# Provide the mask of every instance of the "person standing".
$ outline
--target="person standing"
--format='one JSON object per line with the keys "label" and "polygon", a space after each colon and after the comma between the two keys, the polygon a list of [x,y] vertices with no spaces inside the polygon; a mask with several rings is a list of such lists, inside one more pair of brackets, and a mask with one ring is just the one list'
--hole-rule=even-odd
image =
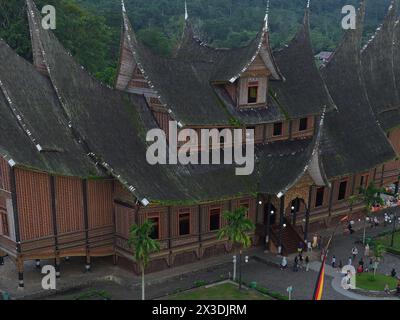
{"label": "person standing", "polygon": [[306,267],[306,272],[308,272],[309,271],[310,261],[308,254],[305,259]]}
{"label": "person standing", "polygon": [[353,260],[355,260],[358,254],[358,250],[357,247],[353,247],[352,252]]}
{"label": "person standing", "polygon": [[281,267],[280,265],[281,270],[283,270],[287,268],[287,260],[285,256],[283,256],[281,263]]}
{"label": "person standing", "polygon": [[370,251],[370,247],[368,243],[367,243],[365,247],[364,254],[365,257],[369,257]]}
{"label": "person standing", "polygon": [[338,270],[337,270],[340,274],[343,268],[343,265],[342,260],[339,261]]}
{"label": "person standing", "polygon": [[336,257],[334,256],[332,256],[331,264],[332,268],[335,268],[336,264]]}
{"label": "person standing", "polygon": [[348,265],[352,265],[352,259],[350,256],[348,260]]}
{"label": "person standing", "polygon": [[316,233],[313,237],[312,247],[315,249],[316,247],[317,249],[318,243],[318,237]]}
{"label": "person standing", "polygon": [[296,256],[294,260],[293,269],[294,272],[297,272],[298,270],[298,256]]}

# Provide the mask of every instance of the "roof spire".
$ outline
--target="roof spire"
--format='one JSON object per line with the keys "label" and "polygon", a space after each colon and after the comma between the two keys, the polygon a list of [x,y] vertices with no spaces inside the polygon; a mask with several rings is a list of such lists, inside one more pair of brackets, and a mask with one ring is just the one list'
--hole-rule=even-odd
{"label": "roof spire", "polygon": [[126,12],[126,10],[124,0],[121,0],[122,11],[125,12]]}
{"label": "roof spire", "polygon": [[264,20],[265,24],[265,30],[268,31],[269,25],[269,14],[270,4],[270,0],[267,1],[267,6]]}
{"label": "roof spire", "polygon": [[188,12],[187,5],[187,1],[185,1],[185,21],[187,21],[189,17]]}
{"label": "roof spire", "polygon": [[310,7],[310,1],[312,0],[307,0],[307,9],[311,8]]}

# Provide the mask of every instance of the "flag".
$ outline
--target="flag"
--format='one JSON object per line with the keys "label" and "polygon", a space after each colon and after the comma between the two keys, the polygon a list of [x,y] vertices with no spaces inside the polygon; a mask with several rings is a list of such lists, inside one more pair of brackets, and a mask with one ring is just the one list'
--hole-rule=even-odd
{"label": "flag", "polygon": [[315,288],[314,293],[313,300],[322,300],[323,289],[324,287],[325,268],[325,264],[327,256],[326,254],[325,254],[321,267],[318,278]]}

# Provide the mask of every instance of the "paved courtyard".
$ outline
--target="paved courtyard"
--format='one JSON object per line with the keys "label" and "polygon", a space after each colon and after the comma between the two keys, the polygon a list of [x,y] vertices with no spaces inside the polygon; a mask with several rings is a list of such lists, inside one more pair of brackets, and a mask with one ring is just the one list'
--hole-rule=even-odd
{"label": "paved courtyard", "polygon": [[[14,265],[8,258],[4,266],[0,266],[0,291],[9,293],[12,298],[23,299],[70,299],[88,290],[104,290],[114,299],[140,299],[140,278],[128,270],[115,266],[108,259],[94,259],[93,271],[89,273],[84,273],[84,260],[79,258],[75,258],[67,262],[63,262],[61,268],[61,278],[56,282],[59,293],[55,295],[41,289],[42,276],[39,269],[35,268],[34,263],[25,264],[25,290],[17,290],[17,276]],[[279,267],[280,258],[269,253],[265,253],[262,248],[254,248],[245,253],[251,257],[249,263],[243,265],[243,280],[248,283],[255,281],[260,285],[276,292],[287,295],[286,288],[293,285],[293,299],[309,300],[312,296],[320,265],[318,258],[319,254],[315,252],[311,268],[307,273],[304,269],[294,273],[291,268],[292,258],[289,258],[289,269],[282,271]],[[209,283],[226,279],[232,274],[232,255],[226,255],[199,261],[191,264],[151,274],[146,276],[147,290],[147,298],[155,299],[194,287],[195,283],[200,281]],[[334,255],[345,264],[351,253],[351,249],[362,237],[362,231],[358,230],[351,236],[338,233],[335,237],[329,255],[328,262],[330,262],[330,256]],[[323,299],[345,300],[350,299],[360,299],[364,297],[346,292],[338,287],[338,272],[327,266]],[[393,267],[400,273],[400,258],[392,255],[386,254],[380,266],[380,272],[389,273]],[[367,236],[374,236],[386,230],[390,230],[391,226],[385,227],[381,226],[367,230]],[[364,251],[361,245],[357,244],[361,256]],[[322,233],[326,238],[330,235],[330,230]],[[43,261],[43,264],[52,263]]]}

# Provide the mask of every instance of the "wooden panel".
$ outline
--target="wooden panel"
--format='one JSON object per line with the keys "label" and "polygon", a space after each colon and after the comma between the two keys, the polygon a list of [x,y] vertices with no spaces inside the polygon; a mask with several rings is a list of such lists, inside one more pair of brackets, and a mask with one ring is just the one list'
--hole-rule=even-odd
{"label": "wooden panel", "polygon": [[113,197],[113,181],[97,181],[89,180],[87,183],[88,209],[88,215],[89,229],[113,224],[113,212],[114,208]]}
{"label": "wooden panel", "polygon": [[396,128],[392,130],[389,135],[389,138],[392,144],[392,145],[398,156],[400,156],[400,128]]}
{"label": "wooden panel", "polygon": [[164,131],[167,137],[168,137],[169,133],[169,121],[171,121],[171,119],[168,113],[156,111],[152,111],[155,119],[160,128]]}
{"label": "wooden panel", "polygon": [[84,207],[83,200],[82,181],[76,178],[56,177],[55,180],[56,206],[56,210],[57,230],[59,235],[61,234],[80,231],[84,230]]}
{"label": "wooden panel", "polygon": [[53,229],[53,224],[51,206],[50,181],[49,176],[45,174],[27,171],[20,169],[15,169],[16,181],[16,189],[21,241],[22,240],[37,239],[52,235],[54,234]]}
{"label": "wooden panel", "polygon": [[6,190],[7,191],[11,191],[10,178],[10,168],[7,162],[4,158],[0,157],[0,189]]}
{"label": "wooden panel", "polygon": [[128,239],[129,237],[129,231],[130,227],[134,224],[134,216],[135,210],[127,207],[122,206],[117,204],[116,206],[115,204],[116,226],[116,234],[119,236],[123,237],[124,239]]}

